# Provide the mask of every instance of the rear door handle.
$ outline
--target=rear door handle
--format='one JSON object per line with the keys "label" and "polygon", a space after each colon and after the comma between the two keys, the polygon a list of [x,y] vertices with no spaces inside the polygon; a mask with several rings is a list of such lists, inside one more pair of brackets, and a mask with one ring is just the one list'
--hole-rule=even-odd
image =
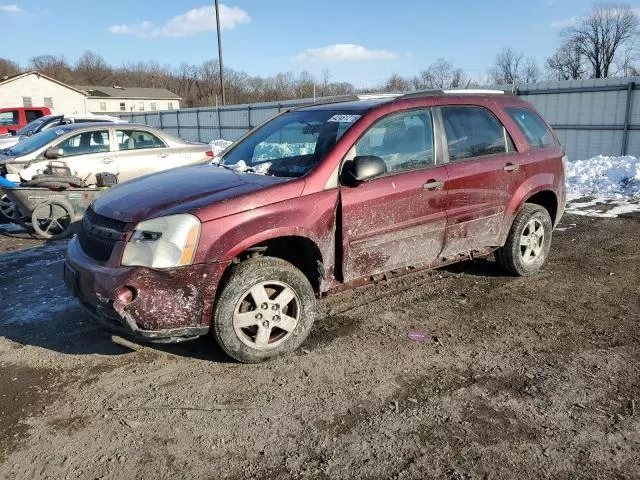
{"label": "rear door handle", "polygon": [[445,182],[438,180],[429,180],[428,182],[423,185],[423,188],[428,190],[433,189],[435,189],[443,186]]}
{"label": "rear door handle", "polygon": [[114,162],[114,160],[109,158],[106,158],[102,160],[102,163],[106,164],[110,164]]}
{"label": "rear door handle", "polygon": [[520,168],[520,166],[516,164],[508,163],[503,167],[504,172],[505,171],[509,171],[507,172],[514,171],[518,171]]}

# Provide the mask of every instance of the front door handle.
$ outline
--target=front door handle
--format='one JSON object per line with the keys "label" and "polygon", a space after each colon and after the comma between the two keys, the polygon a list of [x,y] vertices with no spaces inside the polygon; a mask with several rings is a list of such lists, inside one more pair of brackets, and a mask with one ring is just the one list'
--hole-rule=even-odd
{"label": "front door handle", "polygon": [[166,158],[170,155],[167,153],[162,153],[157,156],[160,158]]}
{"label": "front door handle", "polygon": [[518,171],[520,168],[520,166],[516,164],[511,163],[507,163],[503,168],[504,171],[508,171],[509,172],[514,171]]}
{"label": "front door handle", "polygon": [[114,162],[114,160],[109,158],[106,158],[102,160],[102,163],[106,164],[110,164]]}
{"label": "front door handle", "polygon": [[423,185],[423,188],[428,190],[433,189],[435,189],[443,186],[445,182],[438,180],[429,180],[428,182]]}

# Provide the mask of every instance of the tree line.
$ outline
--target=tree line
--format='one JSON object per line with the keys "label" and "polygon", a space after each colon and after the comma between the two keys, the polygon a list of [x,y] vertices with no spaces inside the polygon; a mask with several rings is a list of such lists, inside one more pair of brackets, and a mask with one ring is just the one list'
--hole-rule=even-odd
{"label": "tree line", "polygon": [[[627,4],[611,3],[595,6],[590,13],[575,20],[559,32],[559,46],[540,68],[535,59],[510,47],[505,48],[497,54],[484,79],[472,79],[461,69],[441,57],[412,78],[393,73],[383,85],[359,90],[352,83],[332,81],[331,73],[325,69],[318,79],[305,70],[297,76],[291,72],[281,73],[271,77],[252,76],[244,72],[226,69],[224,78],[227,103],[247,103],[350,94],[375,91],[407,91],[437,88],[463,88],[485,82],[497,85],[514,85],[537,82],[543,79],[563,80],[620,76],[634,76],[639,74],[637,48],[639,19],[635,11]],[[42,55],[31,58],[24,69],[14,61],[0,57],[0,79],[24,71],[36,70],[69,85],[118,85],[124,87],[147,87],[167,89],[181,96],[183,107],[212,106],[219,102],[219,77],[217,60],[209,60],[198,65],[183,63],[176,67],[150,62],[129,63],[119,67],[110,66],[103,57],[93,51],[87,51],[72,65],[62,56]]]}

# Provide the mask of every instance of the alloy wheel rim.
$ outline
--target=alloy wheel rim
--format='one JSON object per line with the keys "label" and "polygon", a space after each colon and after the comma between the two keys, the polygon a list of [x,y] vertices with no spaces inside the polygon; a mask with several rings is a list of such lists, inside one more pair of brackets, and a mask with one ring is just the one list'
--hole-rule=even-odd
{"label": "alloy wheel rim", "polygon": [[265,281],[254,285],[243,294],[235,307],[233,317],[233,326],[236,334],[242,343],[254,349],[263,351],[274,349],[283,344],[293,333],[296,329],[300,320],[301,308],[300,299],[291,286],[279,281]]}
{"label": "alloy wheel rim", "polygon": [[520,240],[520,253],[522,260],[525,264],[532,264],[539,260],[543,254],[545,235],[544,227],[541,221],[537,219],[531,219],[526,225],[522,232]]}

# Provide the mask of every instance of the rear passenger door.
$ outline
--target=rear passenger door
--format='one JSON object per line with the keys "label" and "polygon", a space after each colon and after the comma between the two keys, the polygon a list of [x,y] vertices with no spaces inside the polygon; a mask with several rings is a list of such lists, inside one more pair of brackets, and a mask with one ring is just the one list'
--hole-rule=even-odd
{"label": "rear passenger door", "polygon": [[343,165],[358,156],[375,155],[383,160],[387,171],[384,175],[356,185],[342,184],[341,189],[343,253],[342,278],[347,281],[412,265],[431,264],[436,261],[442,249],[446,222],[446,210],[444,186],[446,182],[446,167],[437,162],[437,144],[434,140],[432,115],[430,109],[418,109],[391,114],[375,122],[354,145],[345,158]]}
{"label": "rear passenger door", "polygon": [[174,167],[174,157],[171,150],[162,139],[148,131],[128,128],[116,128],[116,138],[118,146],[117,156],[117,160],[120,182],[159,171]]}
{"label": "rear passenger door", "polygon": [[441,107],[438,112],[445,136],[448,180],[446,185],[447,199],[447,223],[444,248],[441,256],[451,258],[459,254],[484,247],[499,246],[506,207],[521,182],[520,160],[513,143],[507,131],[494,114],[487,108],[480,106],[457,105]]}

